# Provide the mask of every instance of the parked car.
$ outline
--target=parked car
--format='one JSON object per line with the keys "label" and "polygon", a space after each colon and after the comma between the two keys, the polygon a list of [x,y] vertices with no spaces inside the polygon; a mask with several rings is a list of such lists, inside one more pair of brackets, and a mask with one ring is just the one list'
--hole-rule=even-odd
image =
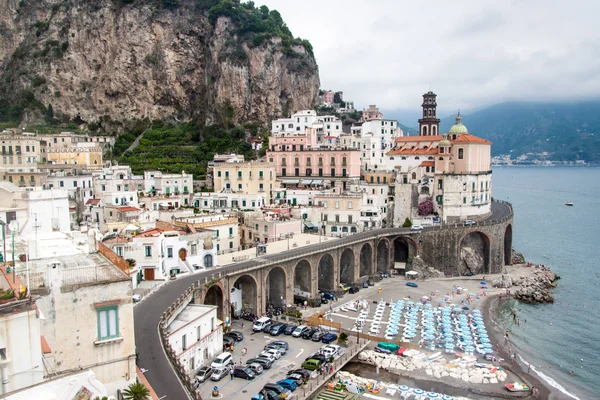
{"label": "parked car", "polygon": [[372,279],[369,279],[367,280],[368,286],[374,286],[374,281]]}
{"label": "parked car", "polygon": [[284,354],[289,349],[289,345],[287,341],[282,340],[278,340],[270,343],[271,345],[275,345],[281,348],[285,349],[285,350]]}
{"label": "parked car", "polygon": [[242,341],[244,338],[244,336],[242,332],[236,331],[231,331],[227,333],[226,336],[232,337],[237,342]]}
{"label": "parked car", "polygon": [[329,361],[329,358],[319,352],[315,352],[317,353],[314,353],[305,359],[306,360],[314,359],[318,360],[323,364]]}
{"label": "parked car", "polygon": [[320,296],[323,299],[330,300],[334,300],[335,298],[336,297],[332,294],[328,292],[322,292],[321,291]]}
{"label": "parked car", "polygon": [[268,383],[262,388],[266,390],[271,390],[277,393],[280,397],[288,399],[288,398],[292,397],[292,393],[290,390],[283,387],[275,383]]}
{"label": "parked car", "polygon": [[211,376],[214,372],[213,368],[209,366],[205,366],[200,368],[196,374],[196,378],[200,383],[207,381]]}
{"label": "parked car", "polygon": [[284,334],[287,335],[291,335],[298,326],[299,325],[287,325],[284,331]]}
{"label": "parked car", "polygon": [[311,329],[307,326],[303,325],[300,325],[293,331],[292,336],[295,337],[301,337],[303,334]]}
{"label": "parked car", "polygon": [[289,379],[285,378],[287,379],[280,380],[275,383],[285,388],[286,389],[288,389],[293,392],[294,391],[296,390],[297,386],[295,382],[293,380]]}
{"label": "parked car", "polygon": [[368,288],[368,284],[366,280],[365,282],[362,283],[362,287],[364,288]]}
{"label": "parked car", "polygon": [[344,348],[338,345],[334,345],[328,344],[330,345],[323,346],[320,350],[321,354],[322,354],[328,358],[332,357],[336,359],[340,358],[344,353]]}
{"label": "parked car", "polygon": [[282,341],[278,341],[276,342],[272,342],[265,345],[264,350],[273,349],[278,350],[282,355],[286,353],[288,348],[287,342]]}
{"label": "parked car", "polygon": [[418,286],[418,284],[414,282],[406,282],[406,286],[417,288]]}
{"label": "parked car", "polygon": [[218,381],[229,374],[229,369],[226,367],[221,367],[214,369],[210,379],[213,381]]}
{"label": "parked car", "polygon": [[476,225],[476,222],[472,220],[465,220],[463,223],[464,226],[471,226]]}
{"label": "parked car", "polygon": [[232,354],[228,352],[225,352],[221,354],[212,362],[211,367],[214,368],[226,367],[227,366],[233,362]]}
{"label": "parked car", "polygon": [[286,325],[282,323],[278,323],[271,326],[269,332],[271,336],[277,336],[283,333],[286,327]]}
{"label": "parked car", "polygon": [[281,399],[277,393],[271,390],[262,390],[260,393],[256,394],[251,397],[251,400],[279,400]]}
{"label": "parked car", "polygon": [[339,337],[335,334],[331,333],[327,333],[322,337],[321,341],[324,343],[330,343],[338,338]]}
{"label": "parked car", "polygon": [[250,380],[255,378],[255,374],[254,373],[250,368],[242,366],[236,366],[235,368],[234,366],[234,371],[233,376]]}
{"label": "parked car", "polygon": [[261,332],[266,324],[271,324],[272,322],[273,321],[269,318],[267,317],[263,317],[259,319],[253,324],[253,331],[256,332]]}
{"label": "parked car", "polygon": [[316,332],[315,332],[311,338],[312,341],[317,342],[321,341],[321,340],[325,333],[318,331]]}
{"label": "parked car", "polygon": [[263,327],[262,332],[267,333],[269,333],[271,329],[271,327],[275,324],[272,321],[268,323],[266,323]]}
{"label": "parked car", "polygon": [[223,338],[223,348],[227,350],[233,345],[235,345],[236,341],[231,337],[224,335]]}
{"label": "parked car", "polygon": [[274,359],[280,359],[282,355],[282,352],[277,349],[271,348],[269,348],[259,353],[259,355],[270,354],[276,358]]}
{"label": "parked car", "polygon": [[254,362],[256,363],[247,364],[248,368],[249,368],[256,374],[254,375],[259,375],[263,373],[264,372],[264,368],[260,363]]}
{"label": "parked car", "polygon": [[358,293],[360,289],[360,287],[358,286],[354,286],[350,288],[349,293],[351,294]]}
{"label": "parked car", "polygon": [[299,369],[295,369],[288,372],[288,376],[292,374],[296,374],[301,376],[303,378],[309,379],[310,377],[310,371],[301,368]]}
{"label": "parked car", "polygon": [[311,339],[314,334],[318,331],[316,328],[313,328],[306,331],[302,334],[302,338],[305,339]]}
{"label": "parked car", "polygon": [[264,358],[258,357],[254,358],[252,358],[247,360],[247,365],[251,364],[256,363],[260,364],[263,368],[264,369],[270,369],[272,365],[272,362],[269,360]]}
{"label": "parked car", "polygon": [[340,283],[339,288],[346,292],[351,289],[350,288],[348,285],[347,285],[343,283]]}
{"label": "parked car", "polygon": [[418,231],[423,230],[423,227],[424,226],[416,224],[418,225],[412,225],[410,229],[413,230]]}
{"label": "parked car", "polygon": [[133,302],[135,303],[140,301],[142,297],[141,296],[140,294],[133,294],[132,297]]}
{"label": "parked car", "polygon": [[322,363],[320,360],[314,359],[312,358],[307,360],[302,363],[302,368],[309,370],[309,371],[313,371],[321,367]]}
{"label": "parked car", "polygon": [[286,377],[286,379],[289,379],[293,381],[297,386],[301,386],[304,383],[303,376],[299,374],[291,374],[287,373],[289,374]]}

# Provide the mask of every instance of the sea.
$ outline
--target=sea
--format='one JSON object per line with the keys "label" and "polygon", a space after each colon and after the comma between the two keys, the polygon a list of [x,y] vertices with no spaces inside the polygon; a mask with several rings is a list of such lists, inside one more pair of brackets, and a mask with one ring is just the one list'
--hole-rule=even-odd
{"label": "sea", "polygon": [[[496,318],[505,330],[509,330],[514,346],[522,362],[530,363],[532,371],[562,393],[560,397],[585,400],[600,399],[600,168],[582,167],[495,167],[493,171],[493,197],[511,202],[514,208],[513,248],[524,254],[527,261],[545,264],[561,277],[554,292],[555,303],[534,306],[513,301],[505,302]],[[516,325],[512,313],[515,308],[521,324]],[[566,206],[565,202],[574,202],[572,207]]]}

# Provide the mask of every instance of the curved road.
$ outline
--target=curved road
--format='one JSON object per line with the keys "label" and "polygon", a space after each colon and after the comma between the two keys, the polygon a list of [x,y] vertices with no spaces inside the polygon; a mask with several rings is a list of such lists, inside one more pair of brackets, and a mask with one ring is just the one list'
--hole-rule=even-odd
{"label": "curved road", "polygon": [[[207,270],[180,278],[166,283],[157,291],[149,295],[134,307],[134,318],[136,349],[139,354],[138,368],[146,370],[144,374],[155,391],[159,398],[181,400],[190,398],[182,386],[167,357],[162,348],[158,330],[159,321],[162,314],[189,287],[196,281],[214,274],[216,272],[229,272],[261,265],[265,261],[275,261],[304,254],[308,251],[320,251],[372,237],[416,233],[407,228],[387,228],[364,232],[334,241],[330,241],[294,249],[276,254],[262,256],[261,258],[228,265],[211,270]],[[512,211],[510,206],[502,203],[492,202],[492,213],[485,221],[495,221],[509,216]]]}

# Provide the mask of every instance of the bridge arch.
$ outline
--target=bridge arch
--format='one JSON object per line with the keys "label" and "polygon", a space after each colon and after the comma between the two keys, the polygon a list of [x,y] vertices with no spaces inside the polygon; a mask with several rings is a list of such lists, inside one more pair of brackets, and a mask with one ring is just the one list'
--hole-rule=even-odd
{"label": "bridge arch", "polygon": [[285,306],[285,302],[291,303],[293,299],[286,299],[286,291],[287,275],[285,270],[281,267],[277,266],[269,270],[266,279],[266,303],[281,307]]}
{"label": "bridge arch", "polygon": [[202,303],[206,305],[213,305],[217,306],[217,316],[220,320],[224,320],[224,290],[221,282],[217,282],[206,290]]}
{"label": "bridge arch", "polygon": [[405,269],[409,269],[412,258],[417,254],[417,245],[415,241],[411,237],[405,236],[400,236],[395,239],[393,243],[394,253],[394,258],[395,268]]}
{"label": "bridge arch", "polygon": [[373,274],[373,253],[371,245],[369,243],[365,243],[361,248],[360,255],[360,267],[359,274],[360,272],[360,277],[364,277]]}
{"label": "bridge arch", "polygon": [[512,224],[508,224],[505,231],[504,238],[504,265],[511,265],[512,263]]}
{"label": "bridge arch", "polygon": [[490,239],[486,234],[480,231],[474,231],[465,235],[460,242],[460,261],[458,271],[460,275],[465,275],[486,273],[490,273]]}
{"label": "bridge arch", "polygon": [[319,259],[318,270],[318,291],[331,291],[335,290],[335,265],[333,257],[329,254],[325,254]]}
{"label": "bridge arch", "polygon": [[307,297],[310,297],[311,291],[312,274],[312,270],[310,262],[306,260],[300,260],[296,265],[294,269],[294,289],[298,289],[303,292],[308,293]]}
{"label": "bridge arch", "polygon": [[[258,286],[256,280],[253,276],[245,274],[246,275],[239,276],[235,281],[232,287],[231,301],[234,311],[247,310],[255,314],[258,314]],[[241,304],[235,304],[235,303],[241,300]],[[235,293],[239,290],[240,294]]]}
{"label": "bridge arch", "polygon": [[349,284],[354,283],[355,279],[355,275],[354,271],[355,267],[355,258],[354,253],[351,248],[346,248],[342,253],[340,259],[339,274],[340,272],[340,283]]}
{"label": "bridge arch", "polygon": [[389,269],[389,241],[386,239],[381,239],[377,245],[377,272],[387,272]]}

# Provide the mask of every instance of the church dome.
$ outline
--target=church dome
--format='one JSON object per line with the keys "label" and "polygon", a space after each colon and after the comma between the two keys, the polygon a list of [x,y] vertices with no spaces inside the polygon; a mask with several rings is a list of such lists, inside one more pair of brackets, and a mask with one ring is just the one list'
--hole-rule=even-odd
{"label": "church dome", "polygon": [[451,142],[448,140],[446,135],[444,135],[444,139],[439,142],[439,147],[449,147],[451,146]]}
{"label": "church dome", "polygon": [[462,124],[462,120],[459,112],[456,118],[455,123],[450,129],[449,133],[452,134],[467,134],[468,132],[467,128],[466,126]]}

